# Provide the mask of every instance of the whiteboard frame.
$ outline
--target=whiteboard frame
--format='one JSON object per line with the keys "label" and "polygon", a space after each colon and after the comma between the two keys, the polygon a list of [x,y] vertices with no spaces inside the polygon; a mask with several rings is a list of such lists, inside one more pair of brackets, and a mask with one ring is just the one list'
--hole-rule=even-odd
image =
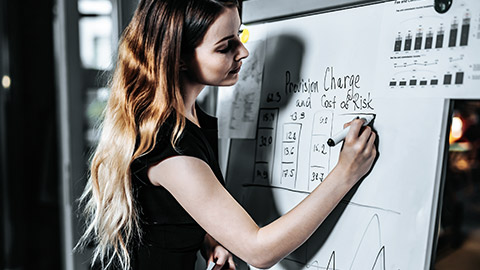
{"label": "whiteboard frame", "polygon": [[431,269],[435,265],[438,241],[439,226],[440,226],[443,203],[443,197],[446,179],[447,164],[448,158],[449,146],[448,137],[452,120],[454,101],[451,99],[445,99],[444,110],[444,117],[442,129],[444,131],[440,140],[445,143],[439,145],[439,158],[437,166],[437,174],[436,178],[439,182],[435,187],[433,199],[438,201],[433,201],[434,210],[432,213],[430,228],[430,232],[427,249],[427,254],[431,254],[430,260],[426,259],[425,265],[429,267],[425,269]]}
{"label": "whiteboard frame", "polygon": [[[252,24],[272,22],[295,18],[308,16],[325,13],[334,12],[340,10],[349,9],[389,2],[393,2],[393,0],[341,0],[337,1],[317,0],[305,0],[301,1],[281,0],[250,0],[243,2],[242,13],[242,18],[243,22]],[[428,232],[429,233],[426,245],[426,256],[424,264],[425,269],[430,269],[435,263],[439,228],[441,217],[442,201],[446,175],[446,167],[448,156],[448,134],[454,100],[448,98],[444,98],[444,107],[441,127],[440,140],[438,147],[438,158],[436,167],[434,191],[431,203],[430,226]],[[225,174],[227,177],[230,160],[230,148],[235,141],[228,140],[225,167]]]}
{"label": "whiteboard frame", "polygon": [[300,1],[284,0],[251,0],[247,1],[244,1],[242,7],[242,19],[243,23],[255,23],[282,20],[288,18],[305,16],[344,9],[393,1],[394,0],[338,0],[334,1],[328,0],[304,0]]}

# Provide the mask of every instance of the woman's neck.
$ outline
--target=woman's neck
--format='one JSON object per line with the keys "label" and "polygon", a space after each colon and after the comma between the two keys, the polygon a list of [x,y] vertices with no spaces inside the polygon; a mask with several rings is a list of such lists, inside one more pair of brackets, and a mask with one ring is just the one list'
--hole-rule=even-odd
{"label": "woman's neck", "polygon": [[201,92],[205,86],[205,85],[194,83],[187,79],[182,80],[182,94],[184,102],[185,108],[185,116],[191,121],[199,126],[199,124],[197,116],[195,107],[195,103],[196,99]]}

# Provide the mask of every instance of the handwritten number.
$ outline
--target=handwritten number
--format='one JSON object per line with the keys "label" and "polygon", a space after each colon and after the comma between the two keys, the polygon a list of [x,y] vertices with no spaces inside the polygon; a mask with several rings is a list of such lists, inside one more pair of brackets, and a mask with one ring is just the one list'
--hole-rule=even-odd
{"label": "handwritten number", "polygon": [[276,93],[268,93],[267,98],[267,103],[276,102],[277,102],[277,103],[281,101],[281,96],[279,92],[274,92]]}
{"label": "handwritten number", "polygon": [[328,154],[327,149],[325,144],[321,144],[321,147],[320,144],[314,144],[313,147],[313,151],[316,152],[320,152],[321,154],[326,155]]}
{"label": "handwritten number", "polygon": [[294,155],[294,151],[295,147],[285,147],[284,150],[284,154],[287,155]]}
{"label": "handwritten number", "polygon": [[264,147],[268,146],[272,144],[273,140],[272,136],[264,137],[266,136],[261,136],[260,141],[260,145],[258,146],[263,147]]}
{"label": "handwritten number", "polygon": [[311,180],[312,182],[317,181],[318,181],[322,182],[324,179],[324,173],[312,172],[312,176]]}
{"label": "handwritten number", "polygon": [[274,121],[274,114],[272,113],[265,113],[263,116],[263,121],[265,122],[269,122]]}
{"label": "handwritten number", "polygon": [[326,149],[326,148],[325,144],[322,144],[322,148],[321,153],[325,155],[327,154]]}
{"label": "handwritten number", "polygon": [[296,137],[296,132],[289,131],[288,133],[287,131],[287,140],[296,140],[297,136]]}
{"label": "handwritten number", "polygon": [[264,179],[268,179],[268,172],[266,171],[257,170],[256,175],[258,177]]}
{"label": "handwritten number", "polygon": [[293,112],[290,116],[293,121],[301,120],[305,119],[306,115],[305,112]]}
{"label": "handwritten number", "polygon": [[294,177],[295,173],[295,169],[285,169],[284,168],[283,173],[284,178],[291,177],[289,178]]}

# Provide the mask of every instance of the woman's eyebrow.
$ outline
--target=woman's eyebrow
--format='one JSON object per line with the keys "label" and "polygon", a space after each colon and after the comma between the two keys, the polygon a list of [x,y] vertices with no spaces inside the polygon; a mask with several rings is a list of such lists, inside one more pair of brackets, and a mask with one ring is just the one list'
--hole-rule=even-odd
{"label": "woman's eyebrow", "polygon": [[234,37],[234,35],[231,35],[227,36],[223,38],[216,43],[214,44],[216,45],[226,40],[230,39]]}

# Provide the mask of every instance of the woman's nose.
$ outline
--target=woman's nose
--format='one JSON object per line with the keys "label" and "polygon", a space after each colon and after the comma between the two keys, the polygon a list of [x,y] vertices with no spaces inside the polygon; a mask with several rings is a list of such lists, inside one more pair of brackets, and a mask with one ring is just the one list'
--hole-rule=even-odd
{"label": "woman's nose", "polygon": [[244,45],[244,44],[240,42],[240,45],[238,47],[238,52],[235,58],[235,61],[241,61],[243,59],[247,58],[249,56],[249,52],[248,51]]}

